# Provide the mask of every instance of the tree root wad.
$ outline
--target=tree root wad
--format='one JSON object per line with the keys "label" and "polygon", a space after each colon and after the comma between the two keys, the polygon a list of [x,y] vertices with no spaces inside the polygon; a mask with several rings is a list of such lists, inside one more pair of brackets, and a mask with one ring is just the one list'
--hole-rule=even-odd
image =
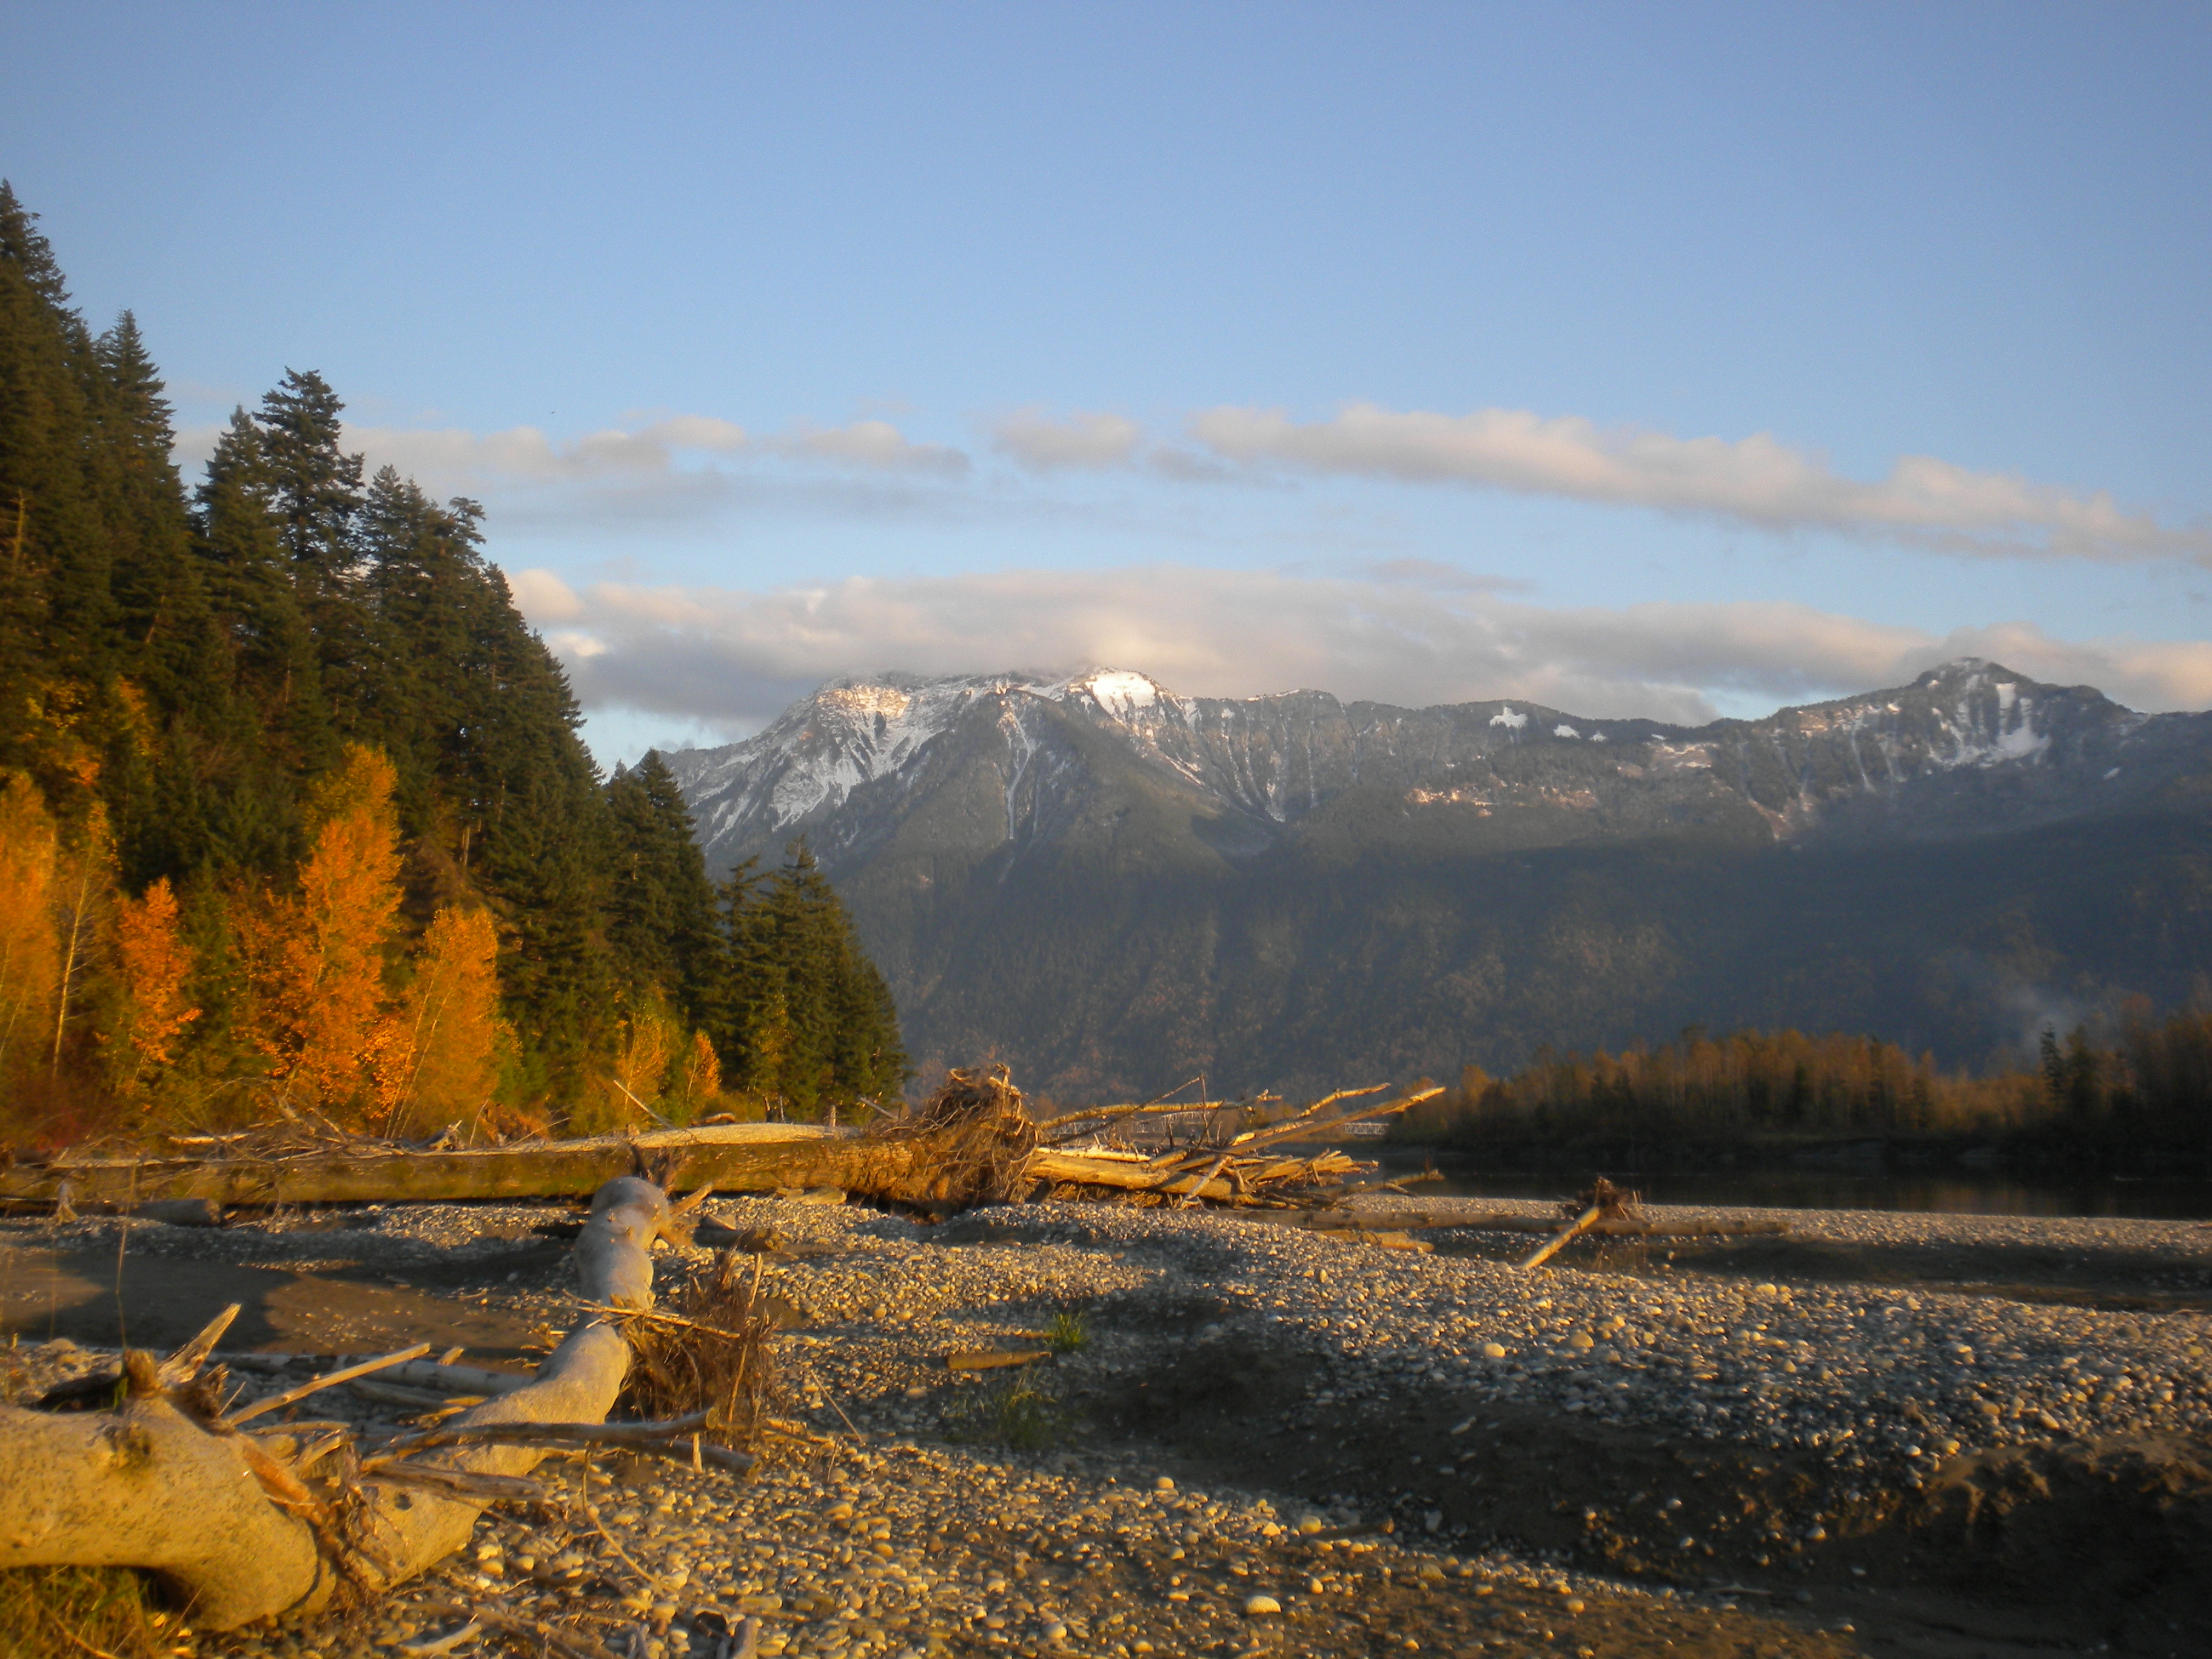
{"label": "tree root wad", "polygon": [[[424,1478],[409,1479],[402,1468],[363,1473],[342,1441],[304,1444],[281,1427],[244,1432],[212,1414],[190,1348],[158,1370],[146,1355],[126,1357],[124,1402],[113,1411],[63,1413],[0,1407],[0,1568],[50,1565],[130,1566],[154,1571],[201,1628],[222,1631],[269,1614],[319,1612],[345,1595],[373,1595],[423,1570],[465,1544],[498,1481],[527,1475],[549,1452],[545,1445],[479,1443],[426,1453],[416,1466]],[[603,1423],[631,1363],[617,1315],[581,1318],[526,1385],[477,1407],[450,1425]],[[666,1194],[647,1181],[625,1176],[601,1186],[574,1252],[584,1300],[619,1309],[652,1305],[651,1240],[674,1224]]]}

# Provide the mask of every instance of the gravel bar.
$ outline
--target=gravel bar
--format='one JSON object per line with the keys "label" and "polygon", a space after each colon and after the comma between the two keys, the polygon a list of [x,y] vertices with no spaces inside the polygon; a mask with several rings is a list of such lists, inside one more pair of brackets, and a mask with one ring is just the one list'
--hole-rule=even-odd
{"label": "gravel bar", "polygon": [[[1650,1635],[1603,1651],[1696,1650],[1683,1616],[1752,1595],[1680,1572],[1632,1581],[1472,1534],[1411,1493],[1283,1492],[1257,1481],[1179,1486],[1141,1441],[1074,1428],[1084,1400],[1112,1400],[1218,1352],[1265,1348],[1304,1379],[1269,1431],[1294,1436],[1429,1400],[1476,1422],[1501,1410],[1639,1431],[1660,1443],[1788,1452],[1825,1474],[1759,1527],[1775,1542],[1820,1539],[1824,1517],[1869,1492],[1919,1490],[1951,1459],[2063,1438],[2212,1435],[2212,1370],[2202,1307],[2101,1309],[1920,1284],[1778,1281],[1671,1266],[1657,1243],[1628,1271],[1510,1266],[1532,1241],[1442,1231],[1432,1255],[1348,1243],[1222,1212],[1049,1203],[978,1211],[933,1227],[863,1207],[727,1199],[708,1212],[734,1228],[772,1230],[782,1246],[766,1272],[793,1326],[777,1343],[790,1408],[820,1437],[787,1447],[748,1480],[629,1457],[611,1467],[547,1466],[575,1497],[562,1519],[488,1515],[474,1552],[352,1623],[204,1638],[200,1651],[260,1656],[403,1650],[459,1627],[440,1599],[588,1630],[616,1653],[716,1655],[741,1617],[760,1620],[762,1654],[1048,1653],[1579,1651],[1575,1621],[1606,1615]],[[485,1272],[464,1294],[559,1325],[568,1318],[565,1265],[503,1270],[517,1238],[569,1212],[543,1206],[417,1206],[199,1230],[131,1223],[129,1249],[313,1270]],[[2212,1228],[2184,1222],[1652,1206],[1661,1218],[1785,1219],[1792,1243],[1816,1250],[2032,1252],[2193,1295],[2212,1287]],[[1079,1315],[1085,1345],[1033,1370],[969,1378],[946,1368],[950,1351],[1030,1345],[1055,1312]],[[0,1244],[112,1248],[118,1222],[0,1223]],[[64,1343],[12,1351],[8,1393],[92,1363]],[[665,1250],[662,1286],[711,1260],[706,1250]],[[1776,1651],[1829,1652],[1808,1613]],[[1457,1200],[1467,1211],[1548,1213],[1547,1206]]]}

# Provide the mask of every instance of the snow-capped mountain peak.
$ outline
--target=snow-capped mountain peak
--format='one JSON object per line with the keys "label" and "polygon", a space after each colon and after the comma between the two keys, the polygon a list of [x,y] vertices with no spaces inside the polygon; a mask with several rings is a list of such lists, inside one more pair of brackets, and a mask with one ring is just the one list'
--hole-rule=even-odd
{"label": "snow-capped mountain peak", "polygon": [[[1518,698],[1413,710],[1355,703],[1314,690],[1240,699],[1188,698],[1139,672],[1103,666],[1066,676],[1029,672],[933,677],[895,673],[833,680],[742,744],[668,756],[716,866],[812,829],[826,857],[872,843],[915,807],[932,761],[957,729],[965,788],[998,802],[983,819],[972,804],[951,817],[963,834],[1018,843],[1058,833],[1105,764],[1130,788],[1183,801],[1178,811],[1220,825],[1220,845],[1261,848],[1349,790],[1410,810],[1520,823],[1517,836],[1624,836],[1750,811],[1776,836],[1968,828],[1990,805],[1967,778],[1999,779],[2022,799],[2007,810],[2068,814],[2111,793],[2123,746],[2151,758],[2134,738],[2153,724],[2084,687],[2045,686],[1995,664],[1967,658],[1929,672],[1908,686],[1690,729],[1638,720],[1595,720]],[[878,803],[856,816],[855,795]]]}

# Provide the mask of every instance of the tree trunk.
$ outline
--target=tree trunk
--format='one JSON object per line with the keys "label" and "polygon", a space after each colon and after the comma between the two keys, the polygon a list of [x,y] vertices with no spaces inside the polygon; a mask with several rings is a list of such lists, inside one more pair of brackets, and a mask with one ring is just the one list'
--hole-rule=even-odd
{"label": "tree trunk", "polygon": [[637,1167],[640,1155],[666,1164],[665,1179],[673,1188],[770,1193],[781,1188],[835,1188],[874,1198],[921,1204],[973,1201],[976,1194],[963,1189],[968,1160],[938,1155],[965,1133],[961,1129],[886,1139],[830,1134],[815,1125],[741,1125],[452,1152],[372,1151],[268,1158],[61,1161],[0,1170],[0,1203],[137,1204],[151,1200],[203,1199],[222,1206],[525,1199],[581,1195]]}
{"label": "tree trunk", "polygon": [[[637,1169],[639,1153],[668,1159],[678,1185],[735,1191],[770,1190],[786,1185],[834,1185],[854,1141],[828,1139],[817,1127],[801,1125],[740,1125],[447,1152],[369,1150],[271,1158],[230,1156],[200,1158],[62,1160],[0,1169],[0,1203],[56,1203],[65,1184],[75,1204],[135,1204],[151,1200],[201,1199],[225,1206],[325,1203],[433,1201],[583,1196]],[[811,1171],[832,1171],[816,1180]]]}
{"label": "tree trunk", "polygon": [[[221,1631],[270,1613],[320,1611],[336,1593],[342,1580],[301,1510],[307,1492],[252,1434],[211,1432],[158,1395],[131,1400],[118,1413],[59,1414],[0,1407],[0,1568],[62,1565],[129,1565],[152,1570],[174,1589],[200,1627]],[[592,1316],[580,1320],[526,1384],[467,1412],[458,1422],[603,1422],[629,1365],[629,1349],[617,1325]],[[472,1530],[484,1502],[434,1494],[365,1476],[354,1565],[375,1589],[410,1577],[462,1546]],[[652,1305],[651,1239],[671,1223],[666,1195],[648,1182],[623,1176],[600,1187],[574,1253],[583,1297],[608,1305],[642,1308]],[[491,1444],[432,1454],[422,1461],[475,1474],[523,1476],[548,1454],[540,1447]]]}

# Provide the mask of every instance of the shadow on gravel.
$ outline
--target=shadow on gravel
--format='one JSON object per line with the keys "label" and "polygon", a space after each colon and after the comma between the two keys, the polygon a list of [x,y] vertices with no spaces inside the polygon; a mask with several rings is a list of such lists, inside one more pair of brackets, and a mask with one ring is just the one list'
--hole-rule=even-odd
{"label": "shadow on gravel", "polygon": [[[1340,1495],[1413,1545],[1432,1538],[1439,1552],[1498,1545],[1572,1559],[1583,1568],[1698,1592],[1726,1585],[1741,1601],[1811,1626],[1850,1621],[1887,1651],[1937,1658],[2046,1652],[2055,1642],[2157,1655],[2180,1651],[2174,1632],[2212,1628],[2212,1473],[2206,1447],[2176,1441],[2043,1446],[1956,1458],[1923,1492],[1875,1493],[1840,1503],[1820,1458],[1664,1436],[1542,1408],[1492,1406],[1471,1415],[1465,1397],[1416,1387],[1352,1407],[1307,1403],[1305,1360],[1235,1328],[1182,1342],[1151,1368],[1123,1376],[1077,1402],[1098,1431],[1144,1446],[1179,1482],[1234,1482],[1321,1502]],[[1154,1328],[1203,1330],[1204,1309]]]}

